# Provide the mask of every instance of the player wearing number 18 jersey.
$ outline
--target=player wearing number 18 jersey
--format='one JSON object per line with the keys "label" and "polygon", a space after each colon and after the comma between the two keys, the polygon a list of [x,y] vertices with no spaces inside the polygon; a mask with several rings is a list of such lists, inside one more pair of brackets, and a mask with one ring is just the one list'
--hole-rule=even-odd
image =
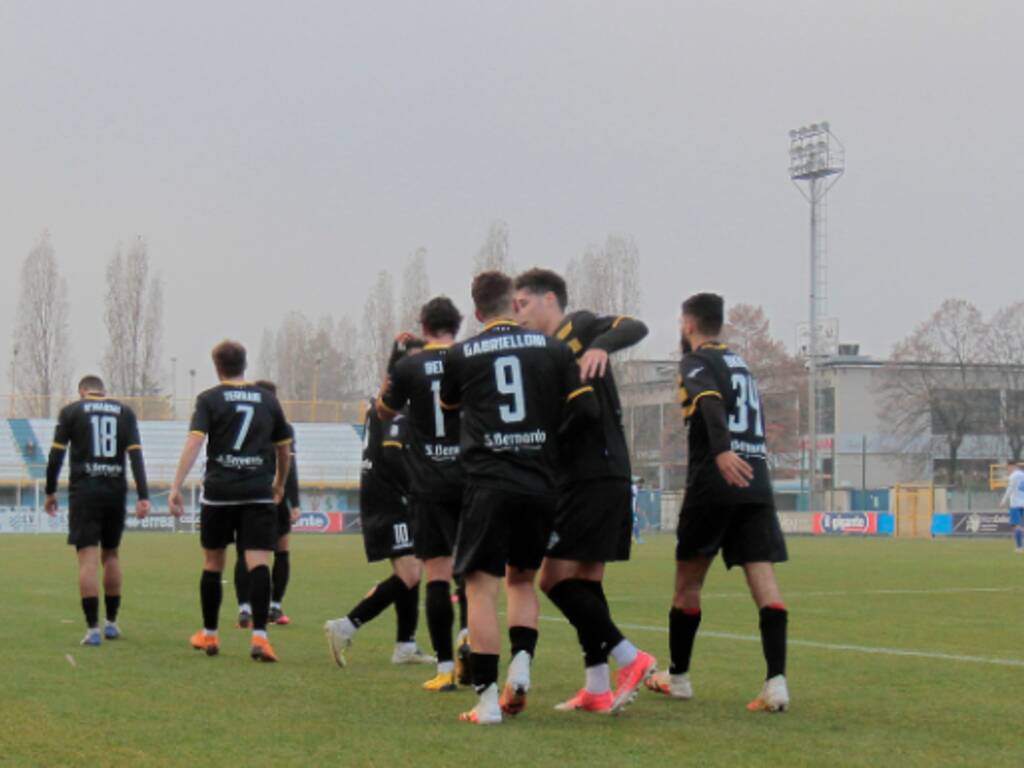
{"label": "player wearing number 18 jersey", "polygon": [[[480,334],[450,347],[440,391],[444,408],[461,408],[461,461],[468,477],[455,549],[455,572],[465,576],[469,609],[473,684],[481,698],[475,709],[462,715],[462,720],[482,724],[501,723],[502,713],[515,714],[523,709],[530,680],[530,663],[536,646],[539,605],[532,583],[543,558],[555,511],[559,438],[564,429],[571,431],[577,418],[594,419],[599,410],[591,386],[581,386],[573,353],[563,342],[523,328],[511,319],[513,311],[512,280],[501,272],[483,272],[474,279],[472,289],[477,318],[486,325]],[[497,607],[500,578],[506,577],[508,623],[512,654],[506,686],[499,703],[497,686],[500,640]]]}
{"label": "player wearing number 18 jersey", "polygon": [[789,706],[785,675],[787,616],[772,565],[787,559],[787,550],[775,510],[768,466],[763,409],[755,378],[742,358],[718,341],[724,318],[724,301],[715,294],[697,294],[684,301],[681,321],[684,353],[681,363],[681,400],[688,426],[688,481],[678,527],[676,588],[670,616],[671,671],[648,682],[652,689],[681,699],[693,696],[688,674],[694,639],[701,619],[701,587],[713,559],[721,549],[727,567],[741,565],[760,615],[760,627],[767,668],[766,680],[759,696],[747,707],[752,710],[781,711]]}
{"label": "player wearing number 18 jersey", "polygon": [[129,407],[105,396],[103,383],[97,376],[85,376],[79,384],[80,400],[63,408],[58,418],[46,473],[46,512],[53,516],[58,509],[57,485],[65,455],[70,450],[69,513],[68,543],[76,547],[79,564],[79,583],[82,607],[88,628],[82,644],[93,646],[101,643],[98,621],[98,567],[102,559],[106,615],[104,637],[116,640],[120,635],[116,620],[120,604],[122,580],[119,559],[119,548],[125,523],[126,484],[125,469],[126,457],[130,459],[137,490],[136,516],[143,519],[149,510],[148,491],[137,419]]}
{"label": "player wearing number 18 jersey", "polygon": [[277,506],[283,498],[286,478],[291,467],[291,432],[277,398],[272,393],[240,379],[246,368],[246,349],[238,342],[226,341],[214,348],[212,356],[221,384],[198,395],[190,429],[171,490],[170,504],[173,515],[183,514],[182,486],[205,441],[207,458],[202,493],[200,519],[200,540],[204,553],[204,567],[199,588],[205,629],[192,636],[191,646],[213,656],[219,651],[218,628],[226,547],[236,541],[245,554],[250,580],[250,594],[253,610],[253,632],[250,654],[255,661],[278,661],[266,635],[271,589],[270,560],[277,541]]}

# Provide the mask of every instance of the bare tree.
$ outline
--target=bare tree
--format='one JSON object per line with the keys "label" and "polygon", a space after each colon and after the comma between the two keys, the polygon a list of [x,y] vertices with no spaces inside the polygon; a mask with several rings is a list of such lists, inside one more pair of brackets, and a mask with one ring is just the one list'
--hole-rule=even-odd
{"label": "bare tree", "polygon": [[399,327],[402,330],[418,332],[419,313],[422,306],[430,298],[429,278],[426,262],[427,249],[420,247],[411,255],[404,268],[402,275]]}
{"label": "bare tree", "polygon": [[119,245],[107,266],[107,290],[104,319],[108,335],[108,343],[103,362],[103,368],[110,390],[123,396],[144,396],[157,394],[160,390],[160,357],[163,318],[162,281],[159,275],[150,279],[148,251],[145,241],[139,236],[125,254]]}
{"label": "bare tree", "polygon": [[391,273],[381,270],[364,303],[362,323],[362,387],[365,393],[374,392],[383,380],[387,361],[397,329],[395,315],[394,287]]}
{"label": "bare tree", "polygon": [[639,274],[639,253],[633,237],[610,235],[603,246],[589,246],[581,257],[571,260],[566,272],[570,303],[573,307],[582,308],[605,314],[637,314],[640,303]]}
{"label": "bare tree", "polygon": [[509,233],[508,226],[504,221],[496,220],[491,224],[485,241],[478,251],[475,260],[474,274],[490,270],[496,270],[511,274],[516,270],[509,254]]}
{"label": "bare tree", "polygon": [[265,328],[261,337],[260,346],[257,361],[257,369],[261,378],[276,381],[277,377],[277,367],[276,342],[275,333],[269,329]]}
{"label": "bare tree", "polygon": [[28,254],[22,266],[17,318],[14,329],[14,340],[18,380],[21,389],[36,397],[28,401],[30,407],[24,410],[28,415],[48,417],[52,415],[53,397],[61,398],[68,393],[70,378],[69,309],[66,281],[60,276],[49,234],[45,231]]}
{"label": "bare tree", "polygon": [[982,411],[977,397],[979,366],[985,362],[985,344],[986,326],[978,309],[965,300],[949,299],[907,338],[897,343],[880,379],[880,414],[890,426],[890,431],[901,436],[904,452],[916,445],[944,445],[948,459],[948,478],[951,484],[959,487],[962,483],[958,454],[966,436],[978,431],[980,425],[987,417]]}
{"label": "bare tree", "polygon": [[1024,302],[1019,302],[998,311],[991,319],[986,337],[986,357],[997,365],[996,376],[1001,386],[1001,425],[1013,461],[1020,461],[1024,450]]}

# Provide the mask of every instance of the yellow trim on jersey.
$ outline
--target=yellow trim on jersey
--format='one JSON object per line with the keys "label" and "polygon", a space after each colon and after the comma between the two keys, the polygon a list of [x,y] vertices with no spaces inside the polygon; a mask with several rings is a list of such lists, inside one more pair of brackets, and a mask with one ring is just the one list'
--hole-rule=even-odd
{"label": "yellow trim on jersey", "polygon": [[424,351],[446,350],[450,348],[452,344],[432,343],[427,343],[423,348]]}
{"label": "yellow trim on jersey", "polygon": [[579,354],[582,350],[583,347],[581,342],[578,339],[574,338],[573,339],[569,339],[567,343],[569,347],[574,354]]}
{"label": "yellow trim on jersey", "polygon": [[518,323],[512,320],[506,319],[497,319],[488,323],[484,326],[482,330],[485,331],[489,330],[499,325],[506,325],[518,327]]}
{"label": "yellow trim on jersey", "polygon": [[60,450],[63,451],[67,449],[67,447],[65,444],[61,444],[56,442],[53,442],[51,446],[52,449]]}
{"label": "yellow trim on jersey", "polygon": [[206,433],[202,431],[197,430],[193,430],[189,432],[190,436],[194,435],[195,436],[206,437]]}
{"label": "yellow trim on jersey", "polygon": [[556,332],[556,337],[564,341],[571,333],[573,329],[572,321],[570,321]]}
{"label": "yellow trim on jersey", "polygon": [[142,451],[142,446],[139,444],[132,444],[134,445],[130,445],[125,449],[128,451],[138,450]]}
{"label": "yellow trim on jersey", "polygon": [[387,447],[398,448],[400,449],[404,447],[402,443],[398,441],[393,441],[389,440],[382,442],[382,447]]}
{"label": "yellow trim on jersey", "polygon": [[253,383],[245,380],[224,380],[219,382],[218,386],[246,387],[250,387],[255,386]]}
{"label": "yellow trim on jersey", "polygon": [[696,410],[699,400],[706,396],[712,396],[722,399],[722,395],[718,392],[713,390],[706,390],[697,395],[688,405],[684,403],[684,416],[687,418],[691,417]]}
{"label": "yellow trim on jersey", "polygon": [[728,348],[725,344],[718,342],[707,342],[703,344],[697,349],[707,349],[724,350]]}
{"label": "yellow trim on jersey", "polygon": [[567,402],[572,400],[579,396],[588,392],[593,392],[593,387],[589,385],[585,385],[571,392],[566,398]]}
{"label": "yellow trim on jersey", "polygon": [[89,392],[85,394],[83,399],[94,400],[106,400],[110,399],[108,396]]}
{"label": "yellow trim on jersey", "polygon": [[612,329],[615,329],[622,321],[626,320],[630,320],[634,319],[630,316],[625,315],[621,315],[616,317],[611,326]]}
{"label": "yellow trim on jersey", "polygon": [[440,403],[442,410],[457,410],[461,408],[461,403],[451,404],[446,403],[442,400]]}
{"label": "yellow trim on jersey", "polygon": [[293,438],[288,438],[274,442],[275,447],[276,446],[288,445],[293,442]]}

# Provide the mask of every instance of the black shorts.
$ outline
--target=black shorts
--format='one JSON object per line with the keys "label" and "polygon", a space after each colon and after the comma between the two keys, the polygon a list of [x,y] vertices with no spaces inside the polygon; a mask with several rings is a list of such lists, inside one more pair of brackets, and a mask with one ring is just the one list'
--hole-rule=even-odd
{"label": "black shorts", "polygon": [[126,500],[122,498],[117,500],[69,500],[69,531],[67,543],[81,549],[88,547],[99,546],[106,550],[117,549],[120,544],[125,526],[126,512]]}
{"label": "black shorts", "polygon": [[624,561],[629,559],[632,536],[632,487],[628,480],[592,480],[573,484],[560,493],[554,523],[554,529],[546,553],[548,557],[581,562],[601,562]]}
{"label": "black shorts", "polygon": [[203,548],[212,550],[223,549],[236,541],[239,549],[275,551],[277,539],[277,508],[272,502],[262,504],[220,505],[202,505],[200,516],[200,540]]}
{"label": "black shorts", "polygon": [[291,505],[286,501],[277,506],[276,523],[278,539],[279,537],[289,534],[292,528],[291,513]]}
{"label": "black shorts", "polygon": [[497,577],[504,577],[507,565],[525,570],[535,570],[540,567],[551,532],[556,506],[556,497],[521,493],[470,485],[465,488],[455,550],[455,573],[461,575],[482,571]]}
{"label": "black shorts", "polygon": [[788,558],[787,548],[775,508],[773,504],[715,505],[687,507],[681,509],[677,533],[676,560],[683,561],[704,557],[713,557],[721,550],[727,567],[755,562],[785,562]]}
{"label": "black shorts", "polygon": [[368,562],[375,562],[414,554],[414,541],[408,506],[403,502],[390,499],[386,501],[373,499],[364,494],[361,500],[360,518],[363,535],[364,548]]}
{"label": "black shorts", "polygon": [[412,506],[412,517],[414,525],[415,545],[416,556],[422,560],[453,556],[462,502],[462,494],[443,498],[423,496],[414,499]]}

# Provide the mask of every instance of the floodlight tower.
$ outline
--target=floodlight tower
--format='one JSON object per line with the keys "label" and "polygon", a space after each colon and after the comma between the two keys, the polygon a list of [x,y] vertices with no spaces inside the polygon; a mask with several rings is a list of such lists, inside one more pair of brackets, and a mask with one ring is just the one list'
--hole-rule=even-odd
{"label": "floodlight tower", "polygon": [[790,177],[796,187],[810,204],[810,291],[808,345],[809,398],[808,419],[809,464],[808,473],[808,502],[811,510],[815,510],[817,483],[817,412],[818,408],[817,389],[820,326],[827,314],[827,265],[826,196],[844,171],[844,147],[832,133],[828,122],[821,122],[789,131]]}

